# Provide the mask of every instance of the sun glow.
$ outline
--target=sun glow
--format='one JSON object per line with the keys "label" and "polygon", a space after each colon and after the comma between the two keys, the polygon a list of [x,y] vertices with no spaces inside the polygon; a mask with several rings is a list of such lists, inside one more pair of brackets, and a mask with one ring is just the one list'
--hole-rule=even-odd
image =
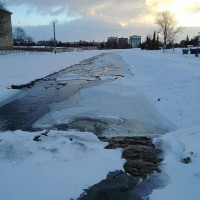
{"label": "sun glow", "polygon": [[156,13],[164,10],[168,10],[175,14],[177,20],[180,25],[187,27],[199,27],[200,25],[199,17],[200,13],[200,1],[198,0],[146,0],[146,4],[152,12]]}

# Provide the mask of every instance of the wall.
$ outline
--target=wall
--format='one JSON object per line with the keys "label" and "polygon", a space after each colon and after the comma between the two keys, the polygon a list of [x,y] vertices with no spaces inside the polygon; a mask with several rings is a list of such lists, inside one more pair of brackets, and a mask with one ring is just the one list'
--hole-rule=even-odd
{"label": "wall", "polygon": [[13,42],[12,31],[11,18],[11,14],[6,14],[7,20],[6,19],[7,23],[6,25],[8,28],[8,34],[6,36],[2,37],[0,37],[0,49],[12,49],[13,47]]}

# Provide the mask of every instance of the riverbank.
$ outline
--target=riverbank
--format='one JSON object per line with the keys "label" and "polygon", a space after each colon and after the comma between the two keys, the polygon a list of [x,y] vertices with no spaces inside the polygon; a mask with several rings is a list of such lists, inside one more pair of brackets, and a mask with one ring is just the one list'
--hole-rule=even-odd
{"label": "riverbank", "polygon": [[[176,131],[171,132],[153,141],[163,144],[162,148],[164,151],[164,160],[161,166],[162,174],[162,179],[166,184],[166,186],[156,190],[150,195],[150,200],[156,200],[160,199],[165,200],[173,199],[192,200],[196,200],[200,199],[200,195],[198,191],[198,187],[200,184],[200,150],[199,146],[200,136],[200,114],[200,62],[200,58],[190,55],[182,55],[181,49],[175,49],[175,51],[169,50],[163,53],[162,51],[147,51],[133,50],[121,52],[120,54],[127,63],[129,69],[133,75],[133,77],[130,82],[143,91],[147,97],[163,116],[172,122],[176,127]],[[189,160],[189,162],[185,162],[185,160]]]}
{"label": "riverbank", "polygon": [[0,82],[0,90],[1,96],[0,101],[0,105],[4,104],[6,100],[17,95],[17,90],[11,90],[11,85],[20,85],[27,84],[35,80],[43,78],[55,72],[57,72],[70,66],[78,63],[84,60],[101,54],[106,51],[102,51],[92,50],[94,51],[72,52],[62,53],[58,54],[46,53],[18,53],[5,55],[1,55],[0,64],[0,73],[1,77]]}
{"label": "riverbank", "polygon": [[[200,92],[200,62],[199,58],[183,56],[179,50],[163,52],[159,51],[130,50],[121,51],[122,61],[119,57],[119,53],[104,60],[95,62],[97,79],[101,80],[98,72],[103,64],[116,63],[111,68],[119,67],[122,63],[126,62],[128,71],[123,74],[120,67],[116,75],[123,75],[123,79],[115,80],[112,71],[101,78],[111,82],[81,90],[78,96],[62,103],[50,107],[52,112],[47,115],[36,124],[41,126],[50,121],[57,125],[71,121],[70,126],[74,126],[73,118],[78,117],[75,121],[82,128],[82,117],[89,117],[107,121],[113,125],[106,134],[116,135],[116,126],[121,129],[118,133],[132,134],[127,127],[141,132],[141,127],[143,135],[149,129],[148,125],[160,126],[166,130],[173,126],[172,131],[163,136],[154,139],[155,144],[160,144],[164,152],[164,160],[162,164],[159,183],[165,183],[155,188],[149,199],[175,199],[196,200],[200,199],[198,188],[200,181],[199,175],[200,153],[198,142],[200,138],[199,133]],[[63,135],[60,131],[51,133],[52,139],[41,134],[40,143],[32,139],[40,133],[14,132],[0,132],[1,155],[1,168],[3,180],[0,189],[3,199],[30,199],[28,195],[38,191],[33,196],[34,200],[41,196],[54,199],[77,198],[85,189],[106,178],[109,171],[123,170],[124,161],[121,157],[121,149],[104,151],[105,144],[97,142],[96,136],[90,136],[86,133],[89,141],[83,142],[80,131],[76,132],[78,138],[72,132],[68,132]],[[30,59],[30,55],[14,55],[14,59],[4,57],[0,62],[0,69],[5,70],[2,78],[7,85],[1,82],[1,87],[8,91],[5,87],[32,82],[34,71],[38,73],[34,79],[47,75],[52,70],[64,68],[70,63],[77,63],[77,54],[71,57],[67,53],[62,55],[62,59],[58,57],[56,59],[40,55],[31,55],[46,66],[40,71],[40,65],[34,70],[34,63]],[[36,182],[41,184],[34,191],[28,192]],[[99,124],[93,123],[95,131],[99,132]],[[28,62],[32,63],[31,71],[26,68]],[[87,126],[92,130],[90,120],[86,120]],[[15,65],[22,66],[21,71],[14,68]],[[71,81],[73,77],[67,79],[57,79],[61,81]],[[55,180],[61,184],[56,187],[54,177],[59,177]],[[72,150],[65,156],[66,148]],[[6,99],[6,91],[0,100]],[[79,167],[72,173],[74,165]],[[5,63],[10,63],[7,70]],[[145,123],[138,123],[137,118]],[[27,186],[25,195],[23,187]],[[151,134],[156,129],[150,129]],[[46,179],[40,179],[44,174]],[[63,167],[71,170],[64,171]],[[85,67],[87,71],[93,69]],[[97,166],[91,163],[98,162]],[[77,182],[79,190],[73,189],[77,187]],[[52,138],[57,138],[56,143]],[[89,167],[84,164],[94,165]],[[88,57],[92,56],[88,51]],[[59,173],[56,169],[62,169]],[[98,154],[103,155],[100,159]],[[90,170],[84,171],[85,167]],[[25,169],[26,175],[22,174]],[[13,100],[9,98],[6,102]],[[100,150],[98,144],[102,145]],[[85,178],[89,182],[84,182]],[[78,156],[82,154],[83,158]],[[69,63],[64,65],[61,63]]]}
{"label": "riverbank", "polygon": [[[43,173],[43,168],[39,169],[40,163],[34,165],[34,160],[39,161],[41,156],[37,153],[40,149],[35,149],[30,148],[30,156],[26,155],[27,150],[25,141],[28,140],[30,145],[34,147],[36,142],[51,158],[52,156],[52,161],[46,159],[41,163],[47,169],[47,173],[49,177],[47,187],[53,187],[54,183],[51,178],[57,173],[48,167],[55,164],[59,156],[59,164],[68,169],[73,174],[73,178],[63,172],[57,178],[59,183],[64,176],[63,187],[76,180],[79,180],[80,174],[90,177],[85,183],[83,180],[78,183],[77,187],[82,189],[81,193],[89,187],[88,192],[91,193],[94,184],[106,178],[108,171],[105,167],[104,160],[96,169],[96,174],[87,174],[84,170],[84,164],[78,155],[85,152],[85,160],[91,153],[90,148],[90,143],[84,143],[77,138],[76,144],[83,148],[78,148],[74,143],[74,137],[71,132],[71,128],[84,132],[90,131],[98,136],[125,136],[144,135],[153,136],[165,133],[166,124],[170,126],[149,103],[140,92],[126,80],[130,75],[125,66],[123,61],[117,53],[113,54],[109,53],[103,55],[94,57],[72,66],[66,69],[38,81],[30,87],[23,84],[20,91],[23,95],[17,99],[1,107],[0,112],[1,130],[8,131],[1,134],[2,156],[2,171],[7,166],[6,175],[11,171],[16,171],[16,176],[12,177],[0,175],[5,180],[6,190],[2,188],[2,196],[10,198],[22,198],[20,192],[16,191],[22,191],[23,183],[25,180],[18,176],[17,168],[21,165],[24,171],[27,171],[27,161],[32,166],[28,171],[34,178],[29,177],[31,181],[26,190],[29,191],[28,187],[34,188],[35,181],[40,182],[47,181]],[[141,151],[137,152],[141,162],[138,164],[134,157],[128,156],[126,165],[120,154],[117,163],[113,163],[112,159],[109,155],[105,161],[113,164],[108,172],[122,171],[123,176],[119,176],[117,180],[122,181],[127,178],[139,182],[155,170],[159,171],[159,158],[154,164],[157,155],[153,145],[148,138],[142,138],[141,142],[135,139],[121,137],[120,140],[123,144],[126,140],[128,150],[122,151],[126,154],[135,150],[133,144],[139,144]],[[53,132],[64,144],[60,147],[51,141],[52,147],[48,146],[52,131],[56,129],[64,131],[67,141],[60,137],[61,131]],[[75,190],[77,184],[73,184],[70,189],[74,192],[69,193],[68,190],[59,195],[59,199],[63,199],[65,196],[69,198],[77,198],[80,194],[80,190]],[[18,157],[7,158],[8,148],[19,149],[18,143],[21,143],[22,148],[17,151]],[[9,183],[19,179],[20,181],[15,192],[12,188],[8,188]],[[81,173],[76,173],[70,167],[73,162],[74,157]],[[71,148],[73,156],[62,154],[62,147]],[[128,193],[137,187],[128,181],[126,184],[128,188]],[[49,199],[55,197],[43,190],[42,195]],[[137,177],[131,177],[123,172],[125,167],[128,173],[135,174]],[[107,191],[110,195],[113,187],[118,183],[115,181]],[[127,194],[116,187],[121,197]],[[153,154],[149,155],[144,150],[149,148]],[[90,155],[89,159],[91,163],[95,162]],[[84,133],[76,131],[77,136]],[[23,130],[18,138],[19,129]],[[127,140],[133,141],[131,146]],[[12,166],[8,165],[10,160],[13,164]],[[140,192],[137,197],[144,196]],[[60,160],[67,160],[63,164]],[[121,168],[120,162],[125,166]],[[95,150],[97,145],[94,140]],[[90,139],[86,133],[86,139]],[[41,194],[37,193],[34,198]],[[43,132],[32,132],[38,130]],[[121,149],[116,150],[122,153]],[[13,131],[13,141],[11,131]],[[29,135],[27,131],[32,131]],[[98,153],[103,153],[100,149]],[[135,166],[139,170],[134,170]],[[50,175],[48,171],[53,171]],[[9,194],[5,193],[9,190]],[[12,143],[17,140],[17,143]],[[116,152],[110,149],[111,152]],[[91,165],[91,170],[94,170]]]}

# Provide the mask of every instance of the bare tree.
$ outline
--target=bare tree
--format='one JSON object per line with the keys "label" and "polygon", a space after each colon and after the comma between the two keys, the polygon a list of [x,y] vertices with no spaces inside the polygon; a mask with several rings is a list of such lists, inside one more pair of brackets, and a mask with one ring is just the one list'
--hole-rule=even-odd
{"label": "bare tree", "polygon": [[180,26],[179,27],[174,15],[169,11],[165,10],[167,11],[160,12],[157,16],[155,22],[159,27],[159,31],[163,37],[164,41],[164,49],[166,49],[166,45],[171,42],[173,44],[174,42],[177,38],[178,33],[180,33],[183,29],[184,28]]}
{"label": "bare tree", "polygon": [[19,44],[27,42],[26,41],[27,36],[25,30],[24,29],[20,27],[16,27],[14,31],[14,41],[18,43]]}
{"label": "bare tree", "polygon": [[15,27],[14,32],[14,42],[18,44],[19,45],[23,44],[24,45],[30,46],[34,41],[34,39],[30,36],[26,34],[25,30],[21,27]]}
{"label": "bare tree", "polygon": [[7,26],[8,19],[7,15],[5,11],[6,11],[5,3],[2,1],[0,1],[0,37],[2,37],[6,36],[9,31],[8,27]]}
{"label": "bare tree", "polygon": [[34,41],[33,37],[29,36],[26,36],[26,45],[29,46],[34,43]]}

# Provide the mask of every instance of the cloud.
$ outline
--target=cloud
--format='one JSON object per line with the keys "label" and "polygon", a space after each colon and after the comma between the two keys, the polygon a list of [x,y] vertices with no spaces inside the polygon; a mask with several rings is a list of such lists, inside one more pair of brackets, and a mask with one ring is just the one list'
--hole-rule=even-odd
{"label": "cloud", "polygon": [[75,16],[90,17],[94,18],[118,23],[122,25],[122,26],[126,26],[136,19],[140,18],[145,15],[150,13],[146,5],[146,1],[144,0],[106,0],[66,0],[47,0],[49,1],[43,0],[35,0],[31,2],[28,0],[22,0],[18,1],[14,0],[8,0],[8,5],[14,6],[20,6],[25,4],[29,6],[29,7],[33,9],[37,9],[38,12],[43,15],[50,15],[55,16],[64,13],[68,12],[68,15],[73,17]]}
{"label": "cloud", "polygon": [[[91,41],[95,40],[96,41],[107,41],[107,37],[111,36],[122,37],[128,37],[128,38],[132,35],[136,34],[137,35],[141,35],[143,39],[150,33],[154,34],[153,33],[154,27],[150,26],[145,27],[145,28],[141,25],[140,24],[136,25],[129,25],[125,28],[122,28],[120,24],[112,22],[108,22],[98,19],[93,19],[86,17],[85,18],[81,18],[62,24],[57,24],[56,27],[56,36],[57,40],[65,42],[70,41],[68,42],[81,41],[79,40]],[[52,38],[53,36],[53,32],[52,23],[51,25],[39,26],[34,26],[24,27],[24,28],[28,35],[32,36],[36,41],[41,40],[47,40]]]}
{"label": "cloud", "polygon": [[[25,26],[30,25],[37,27],[27,27],[27,29],[33,36],[36,40],[49,39],[52,33],[52,27],[48,25],[53,23],[51,21],[57,21],[57,33],[61,41],[72,41],[85,40],[89,41],[95,39],[99,41],[106,40],[108,35],[127,37],[134,34],[142,35],[144,37],[157,29],[154,23],[157,12],[166,9],[168,9],[176,13],[178,22],[182,22],[183,26],[195,26],[199,25],[191,22],[199,23],[196,15],[191,14],[192,11],[198,13],[200,8],[199,0],[123,0],[32,0],[34,1],[26,0],[7,0],[8,6],[15,7],[13,18],[17,16],[14,24]],[[24,10],[19,8],[27,8],[28,15],[25,17],[21,17]],[[114,29],[118,31],[105,31]],[[191,12],[186,16],[186,12]],[[46,35],[42,34],[43,31]],[[42,26],[36,26],[38,25],[44,25]],[[18,10],[19,14],[16,10]]]}
{"label": "cloud", "polygon": [[191,5],[191,6],[186,8],[187,12],[191,12],[195,14],[200,14],[200,2],[195,2],[195,4]]}
{"label": "cloud", "polygon": [[[120,24],[111,22],[107,22],[102,20],[87,18],[81,18],[62,24],[56,24],[56,37],[58,41],[67,42],[73,42],[82,40],[89,41],[107,41],[107,37],[111,36],[122,37],[128,37],[128,38],[132,35],[142,35],[142,41],[144,41],[147,35],[153,35],[153,31],[154,31],[156,27],[150,24],[144,27],[143,25],[139,24],[129,24],[126,28],[122,28]],[[52,23],[51,25],[39,26],[34,26],[24,27],[27,34],[33,37],[35,41],[42,40],[48,40],[53,38],[53,28]],[[191,39],[199,32],[199,28],[185,28],[184,33],[180,34],[179,40],[185,39],[188,34]]]}

